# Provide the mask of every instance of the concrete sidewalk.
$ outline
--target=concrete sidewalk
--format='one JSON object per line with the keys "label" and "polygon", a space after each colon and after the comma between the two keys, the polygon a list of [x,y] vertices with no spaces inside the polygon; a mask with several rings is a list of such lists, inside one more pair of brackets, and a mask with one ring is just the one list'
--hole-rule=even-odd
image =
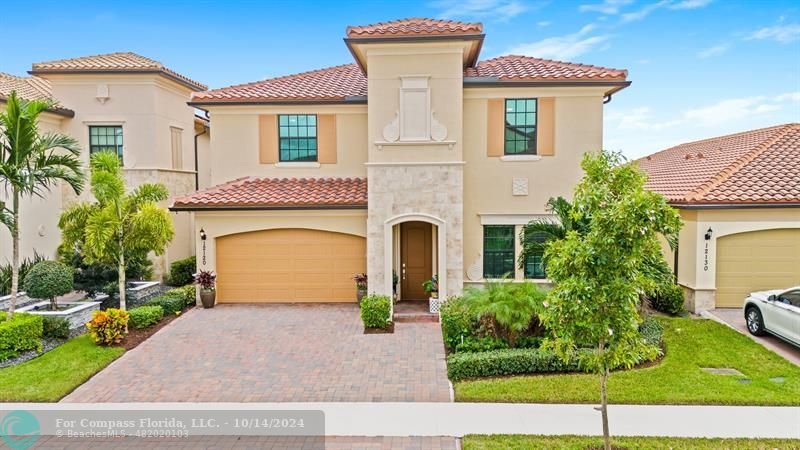
{"label": "concrete sidewalk", "polygon": [[[19,403],[15,404],[0,404],[2,410],[204,410],[322,410],[326,417],[326,436],[462,436],[466,434],[490,434],[601,435],[600,413],[590,405],[436,403],[168,403],[34,404]],[[723,437],[773,438],[800,438],[800,407],[694,406],[669,406],[611,405],[609,409],[611,433],[618,436]]]}

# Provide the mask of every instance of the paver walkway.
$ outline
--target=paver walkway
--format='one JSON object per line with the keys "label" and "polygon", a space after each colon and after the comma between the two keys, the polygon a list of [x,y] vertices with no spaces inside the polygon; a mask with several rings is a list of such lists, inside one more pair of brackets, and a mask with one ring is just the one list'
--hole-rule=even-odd
{"label": "paver walkway", "polygon": [[349,304],[221,305],[209,310],[195,309],[170,324],[103,370],[62,400],[68,402],[351,402],[359,401],[450,402],[450,391],[446,373],[444,348],[438,323],[405,323],[396,325],[394,334],[364,335],[356,305]]}

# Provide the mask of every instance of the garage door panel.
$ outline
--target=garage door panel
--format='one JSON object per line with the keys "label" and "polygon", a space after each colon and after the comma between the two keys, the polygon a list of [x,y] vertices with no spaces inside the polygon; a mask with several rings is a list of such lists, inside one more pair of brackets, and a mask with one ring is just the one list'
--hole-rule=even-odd
{"label": "garage door panel", "polygon": [[281,302],[326,302],[330,301],[355,302],[355,288],[352,278],[354,273],[366,271],[366,243],[363,237],[318,230],[300,229],[276,229],[226,236],[217,239],[218,302],[222,303]]}
{"label": "garage door panel", "polygon": [[744,299],[750,292],[763,290],[784,288],[800,284],[800,229],[781,229],[752,232],[725,236],[717,241],[716,307],[741,307]]}

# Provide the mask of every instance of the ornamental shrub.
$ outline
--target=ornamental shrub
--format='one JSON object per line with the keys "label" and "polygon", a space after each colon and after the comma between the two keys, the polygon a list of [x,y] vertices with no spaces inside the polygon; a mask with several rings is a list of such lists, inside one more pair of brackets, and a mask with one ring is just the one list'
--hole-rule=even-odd
{"label": "ornamental shrub", "polygon": [[30,350],[42,351],[42,344],[41,339],[43,330],[42,319],[42,315],[37,315],[21,313],[16,313],[12,319],[8,319],[6,313],[0,311],[0,316],[4,318],[0,323],[0,362],[17,356],[22,352]]}
{"label": "ornamental shrub", "polygon": [[660,322],[651,316],[647,316],[640,325],[639,330],[643,338],[647,344],[661,347],[663,340],[663,327]]}
{"label": "ornamental shrub", "polygon": [[515,283],[504,280],[497,282],[487,282],[483,288],[466,288],[465,298],[477,317],[482,320],[482,332],[504,340],[513,348],[517,346],[517,339],[522,336],[537,332],[543,332],[539,319],[539,315],[544,309],[544,303],[547,294],[540,288],[532,282]]}
{"label": "ornamental shrub", "polygon": [[664,286],[660,286],[657,290],[655,294],[650,300],[652,307],[658,311],[668,314],[673,315],[681,314],[684,310],[684,289],[679,285],[674,283]]}
{"label": "ornamental shrub", "polygon": [[96,311],[93,313],[92,320],[86,324],[90,334],[94,339],[97,344],[106,345],[118,344],[124,338],[129,318],[128,312],[120,309],[111,308],[104,311]]}
{"label": "ornamental shrub", "polygon": [[47,316],[43,316],[43,337],[53,339],[65,339],[69,338],[70,330],[69,322],[64,317]]}
{"label": "ornamental shrub", "polygon": [[365,328],[387,328],[391,322],[390,315],[390,311],[391,301],[390,297],[383,295],[371,294],[362,298],[360,306],[360,316]]}
{"label": "ornamental shrub", "polygon": [[164,315],[174,315],[183,309],[185,303],[185,299],[186,298],[174,295],[168,295],[164,294],[153,298],[145,303],[146,306],[161,306]]}
{"label": "ornamental shrub", "polygon": [[36,298],[49,299],[51,303],[51,309],[55,310],[57,306],[56,301],[56,297],[70,293],[73,289],[73,270],[68,266],[62,263],[55,261],[41,261],[32,267],[25,278],[24,289],[29,297]]}
{"label": "ornamental shrub", "polygon": [[183,286],[192,283],[194,278],[194,274],[196,270],[196,256],[191,256],[189,257],[172,262],[170,266],[169,284],[173,286]]}
{"label": "ornamental shrub", "polygon": [[448,377],[453,381],[470,378],[526,374],[565,372],[574,372],[579,370],[576,358],[566,362],[552,351],[537,349],[502,349],[483,352],[468,352],[451,354],[447,359]]}
{"label": "ornamental shrub", "polygon": [[185,307],[190,307],[196,305],[196,289],[194,285],[191,284],[177,288],[171,289],[166,291],[163,295],[177,298],[181,298]]}
{"label": "ornamental shrub", "polygon": [[139,329],[148,327],[157,323],[162,319],[164,311],[162,307],[157,305],[152,305],[148,306],[143,306],[132,309],[128,311],[129,315],[129,323],[132,328]]}
{"label": "ornamental shrub", "polygon": [[442,331],[444,342],[448,349],[452,351],[464,340],[476,335],[479,325],[475,315],[464,298],[459,296],[455,296],[440,304],[440,315]]}

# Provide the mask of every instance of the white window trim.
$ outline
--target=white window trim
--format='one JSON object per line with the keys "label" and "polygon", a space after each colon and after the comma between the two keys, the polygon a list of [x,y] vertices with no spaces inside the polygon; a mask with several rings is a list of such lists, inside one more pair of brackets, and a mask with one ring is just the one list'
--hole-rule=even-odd
{"label": "white window trim", "polygon": [[301,161],[303,162],[278,162],[274,164],[274,167],[279,168],[285,168],[283,169],[290,168],[294,169],[303,168],[320,168],[321,164],[317,162]]}
{"label": "white window trim", "polygon": [[504,162],[528,162],[539,161],[543,158],[540,155],[524,154],[522,155],[504,155],[500,157],[500,160]]}

